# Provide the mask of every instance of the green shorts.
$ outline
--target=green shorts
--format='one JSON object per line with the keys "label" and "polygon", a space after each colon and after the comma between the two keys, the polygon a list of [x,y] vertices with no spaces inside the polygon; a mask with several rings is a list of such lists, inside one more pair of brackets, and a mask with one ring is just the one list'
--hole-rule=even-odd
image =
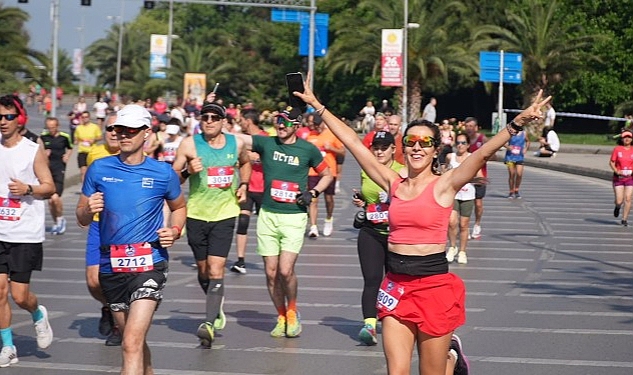
{"label": "green shorts", "polygon": [[298,254],[301,250],[304,241],[305,231],[308,219],[307,213],[296,213],[292,214],[267,212],[265,208],[261,208],[258,218],[257,225],[257,253],[262,256],[278,256],[282,250]]}
{"label": "green shorts", "polygon": [[474,200],[459,200],[455,199],[454,202],[453,210],[458,212],[461,217],[470,217],[472,213],[474,206]]}

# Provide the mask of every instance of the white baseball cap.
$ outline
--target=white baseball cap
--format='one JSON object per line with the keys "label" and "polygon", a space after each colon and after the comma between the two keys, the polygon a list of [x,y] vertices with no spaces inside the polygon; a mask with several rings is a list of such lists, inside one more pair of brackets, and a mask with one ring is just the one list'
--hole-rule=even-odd
{"label": "white baseball cap", "polygon": [[177,125],[167,125],[165,130],[167,134],[174,135],[179,133],[180,131],[180,127]]}
{"label": "white baseball cap", "polygon": [[126,126],[124,127],[134,128],[151,127],[151,114],[144,107],[134,104],[128,104],[124,108],[117,112],[117,116],[116,120],[113,125]]}

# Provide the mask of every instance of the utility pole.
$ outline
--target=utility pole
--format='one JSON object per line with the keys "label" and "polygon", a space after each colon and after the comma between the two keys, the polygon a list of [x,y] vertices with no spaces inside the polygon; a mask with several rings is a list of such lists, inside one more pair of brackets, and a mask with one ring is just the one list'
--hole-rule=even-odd
{"label": "utility pole", "polygon": [[57,88],[58,82],[57,78],[58,74],[58,44],[59,22],[59,0],[53,0],[52,5],[53,36],[52,49],[52,77],[53,85],[51,91],[52,107],[51,112],[49,116],[56,117],[57,101]]}

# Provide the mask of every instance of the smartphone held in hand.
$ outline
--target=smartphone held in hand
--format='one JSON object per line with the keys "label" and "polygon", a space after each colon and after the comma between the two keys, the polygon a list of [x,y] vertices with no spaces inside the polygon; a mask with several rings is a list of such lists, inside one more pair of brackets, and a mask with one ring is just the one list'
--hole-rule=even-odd
{"label": "smartphone held in hand", "polygon": [[286,74],[286,86],[287,84],[289,98],[288,99],[289,106],[293,108],[294,113],[296,110],[297,115],[302,114],[306,111],[307,106],[305,102],[301,99],[293,94],[293,92],[298,92],[303,93],[305,89],[304,86],[304,80],[302,74],[297,72],[298,73],[290,73]]}

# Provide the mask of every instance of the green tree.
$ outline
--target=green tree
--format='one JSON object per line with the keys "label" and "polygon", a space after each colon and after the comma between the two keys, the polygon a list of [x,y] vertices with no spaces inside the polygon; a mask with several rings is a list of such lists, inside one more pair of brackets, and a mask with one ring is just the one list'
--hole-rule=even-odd
{"label": "green tree", "polygon": [[[19,78],[21,76],[31,79],[38,77],[41,70],[40,66],[45,64],[47,60],[45,55],[35,50],[28,48],[29,38],[24,26],[29,17],[27,13],[20,9],[15,7],[7,7],[0,3],[0,22],[3,26],[3,31],[0,35],[0,45],[2,48],[2,53],[0,57],[0,83],[5,91],[12,91],[22,89],[23,84]],[[43,83],[47,83],[50,81],[44,81]]]}
{"label": "green tree", "polygon": [[476,36],[484,35],[491,38],[480,39],[474,47],[481,49],[499,49],[523,53],[524,78],[523,88],[524,94],[524,102],[529,102],[531,96],[542,88],[546,93],[551,90],[551,86],[558,84],[566,78],[570,78],[584,70],[588,61],[596,61],[600,59],[598,55],[590,53],[589,49],[593,43],[603,40],[605,36],[600,34],[588,33],[574,20],[567,19],[557,11],[559,7],[559,0],[520,0],[515,6],[507,10],[507,20],[506,27],[494,25],[483,26],[475,32]]}
{"label": "green tree", "polygon": [[[478,64],[477,57],[469,48],[468,25],[464,22],[468,9],[459,1],[438,2],[432,6],[421,0],[409,1],[409,23],[418,23],[421,27],[408,30],[408,39],[407,52],[409,60],[408,69],[408,118],[412,120],[419,117],[423,92],[443,93],[448,90],[451,79],[473,83]],[[341,72],[353,73],[360,69],[371,69],[371,75],[375,77],[379,75],[380,61],[381,29],[401,28],[403,24],[403,2],[386,2],[378,0],[364,0],[359,5],[352,18],[348,13],[334,21],[336,39],[333,43],[325,63],[330,77]],[[401,96],[401,88],[397,95]],[[347,27],[342,26],[347,22]]]}

